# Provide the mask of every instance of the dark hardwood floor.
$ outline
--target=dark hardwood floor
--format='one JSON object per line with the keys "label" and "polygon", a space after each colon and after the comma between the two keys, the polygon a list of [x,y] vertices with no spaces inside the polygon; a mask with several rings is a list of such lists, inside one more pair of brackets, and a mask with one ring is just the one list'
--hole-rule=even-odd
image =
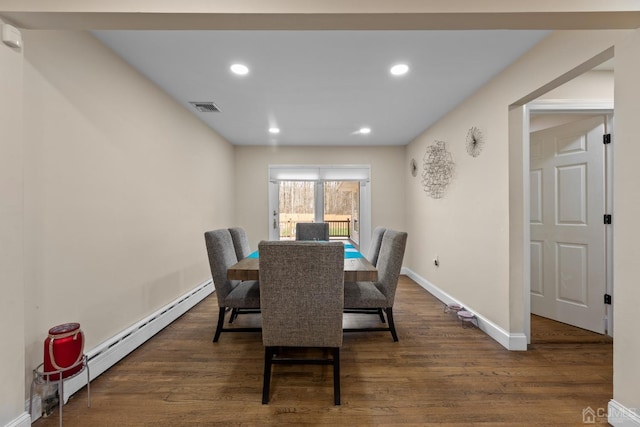
{"label": "dark hardwood floor", "polygon": [[[268,405],[261,405],[263,350],[260,333],[223,333],[218,343],[212,343],[217,307],[215,294],[209,297],[126,358],[91,383],[92,407],[87,409],[85,389],[75,394],[64,408],[64,426],[232,426],[277,425],[425,426],[434,425],[465,426],[582,425],[582,411],[586,408],[605,408],[612,395],[612,339],[535,316],[532,320],[532,344],[527,352],[510,352],[476,328],[463,328],[453,316],[444,312],[440,302],[410,279],[401,276],[394,311],[400,342],[394,343],[389,332],[346,333],[341,353],[342,406],[333,406],[331,368],[327,366],[276,366],[273,370],[271,400]],[[345,316],[345,326],[378,324],[376,315],[350,314]],[[34,423],[36,427],[57,426],[57,412]],[[259,315],[249,314],[238,317],[238,325],[259,324]]]}

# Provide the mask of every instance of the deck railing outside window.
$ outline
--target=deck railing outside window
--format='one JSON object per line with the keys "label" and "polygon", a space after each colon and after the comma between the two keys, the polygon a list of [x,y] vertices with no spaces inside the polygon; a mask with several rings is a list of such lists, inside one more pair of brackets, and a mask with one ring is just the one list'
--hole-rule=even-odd
{"label": "deck railing outside window", "polygon": [[[347,219],[345,220],[328,220],[325,222],[329,223],[329,233],[330,237],[351,238],[351,219]],[[291,220],[280,222],[280,238],[295,238],[295,233],[297,221]]]}

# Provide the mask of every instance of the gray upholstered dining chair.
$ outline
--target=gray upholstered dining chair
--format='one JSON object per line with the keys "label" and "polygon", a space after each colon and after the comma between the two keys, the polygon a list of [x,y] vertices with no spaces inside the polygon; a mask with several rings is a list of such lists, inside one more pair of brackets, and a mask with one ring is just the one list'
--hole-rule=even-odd
{"label": "gray upholstered dining chair", "polygon": [[312,240],[329,241],[329,225],[326,221],[321,223],[296,223],[296,240]]}
{"label": "gray upholstered dining chair", "polygon": [[[262,321],[262,335],[265,348],[263,393],[262,404],[268,403],[269,398],[272,364],[320,364],[333,366],[334,396],[334,405],[340,405],[340,348],[342,344],[343,331],[342,327],[344,288],[344,245],[338,241],[325,243],[304,241],[264,241],[259,243],[260,263],[260,297]],[[289,347],[308,347],[330,349],[332,357],[315,359],[301,358],[289,358],[283,356]]]}
{"label": "gray upholstered dining chair", "polygon": [[247,257],[253,251],[251,251],[247,235],[245,230],[241,227],[234,227],[228,229],[231,235],[236,255],[238,261]]}
{"label": "gray upholstered dining chair", "polygon": [[367,328],[345,329],[345,332],[360,331],[390,331],[394,341],[398,341],[393,315],[393,308],[396,290],[406,246],[407,233],[393,230],[388,228],[383,235],[377,264],[378,278],[377,282],[353,282],[345,284],[344,307],[345,311],[361,309],[383,309],[386,315],[388,327],[384,328]]}
{"label": "gray upholstered dining chair", "polygon": [[[232,239],[235,252],[238,262],[251,254],[251,250],[246,232],[243,227],[233,227],[228,229]],[[229,317],[229,323],[231,323],[242,313],[252,313],[259,310],[249,309],[233,308],[230,316]]]}
{"label": "gray upholstered dining chair", "polygon": [[[366,258],[373,266],[376,266],[381,246],[382,238],[387,228],[378,225],[373,231],[369,249]],[[362,308],[354,309],[345,309],[345,313],[364,313],[377,314],[383,324],[386,322],[383,307],[373,308]],[[351,283],[345,283],[345,287],[356,286]]]}
{"label": "gray upholstered dining chair", "polygon": [[386,230],[386,227],[377,226],[373,231],[369,249],[366,257],[372,265],[376,266],[379,254],[382,238]]}
{"label": "gray upholstered dining chair", "polygon": [[221,332],[237,332],[260,331],[260,328],[224,328],[224,320],[227,309],[260,309],[260,294],[258,281],[240,281],[227,279],[227,269],[237,262],[236,254],[231,236],[228,229],[211,230],[204,233],[211,272],[219,307],[218,320],[213,342],[217,342]]}

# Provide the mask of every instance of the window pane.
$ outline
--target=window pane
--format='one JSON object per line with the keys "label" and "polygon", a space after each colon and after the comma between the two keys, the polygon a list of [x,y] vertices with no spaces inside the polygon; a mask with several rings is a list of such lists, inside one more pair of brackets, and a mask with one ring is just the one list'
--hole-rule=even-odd
{"label": "window pane", "polygon": [[303,181],[281,181],[279,184],[279,201],[280,233],[280,239],[295,239],[295,230],[297,222],[313,222],[315,213],[314,206],[314,196],[315,182]]}
{"label": "window pane", "polygon": [[350,238],[354,237],[354,230],[357,234],[359,211],[359,183],[356,181],[324,181],[324,220],[330,224],[330,236],[340,238]]}

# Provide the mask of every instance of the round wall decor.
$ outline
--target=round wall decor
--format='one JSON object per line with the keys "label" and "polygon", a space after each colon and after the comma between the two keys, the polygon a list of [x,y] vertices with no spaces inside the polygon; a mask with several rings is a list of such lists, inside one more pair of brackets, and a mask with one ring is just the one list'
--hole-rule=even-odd
{"label": "round wall decor", "polygon": [[413,157],[410,161],[409,167],[411,175],[414,177],[416,177],[418,168],[416,160]]}
{"label": "round wall decor", "polygon": [[474,126],[470,128],[467,134],[466,143],[466,149],[469,155],[473,157],[477,157],[480,153],[482,149],[484,142],[484,137],[482,131],[478,128]]}

